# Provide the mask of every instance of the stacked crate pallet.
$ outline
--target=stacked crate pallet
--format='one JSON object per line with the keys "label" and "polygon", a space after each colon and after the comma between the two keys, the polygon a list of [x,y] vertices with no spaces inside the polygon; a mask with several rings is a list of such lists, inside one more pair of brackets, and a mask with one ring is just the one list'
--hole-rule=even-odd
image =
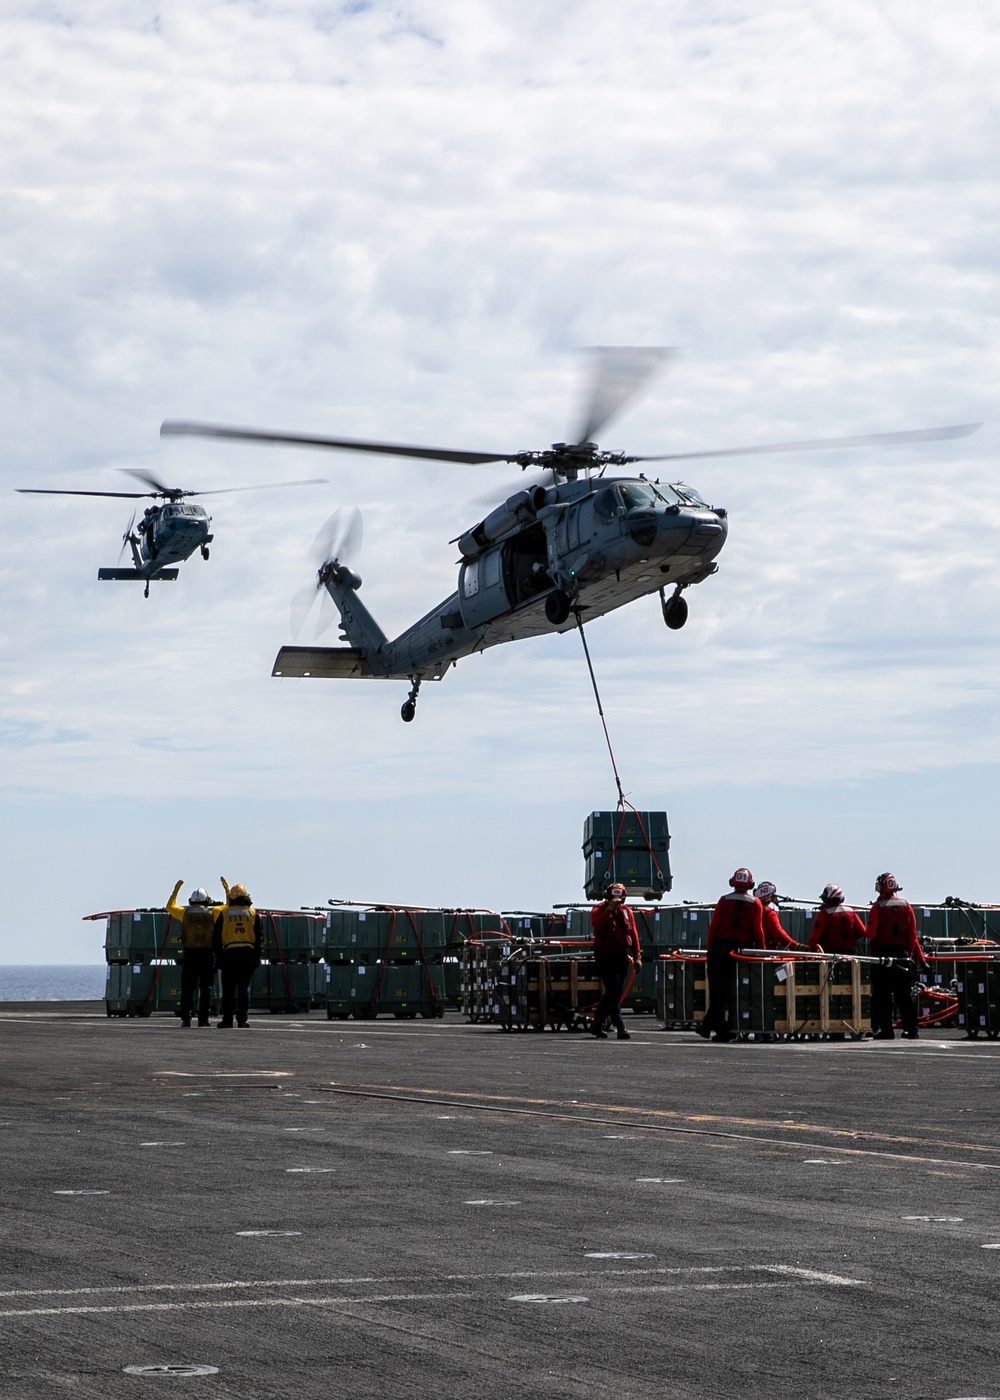
{"label": "stacked crate pallet", "polygon": [[446,1002],[444,959],[448,938],[444,911],[383,907],[365,908],[335,907],[328,915],[325,952],[328,976],[326,1004],[328,1019],[371,1019],[386,1011],[399,1018],[443,1016]]}
{"label": "stacked crate pallet", "polygon": [[[158,1011],[179,1014],[182,952],[180,923],[170,917],[164,909],[138,909],[88,916],[91,920],[106,919],[105,952],[108,969],[105,996],[107,1016],[144,1017]],[[260,910],[263,929],[263,960],[251,983],[251,1006],[258,1011],[307,1011],[326,1002],[326,976],[321,964],[325,938],[325,916],[300,912]],[[211,1013],[218,1012],[220,991],[218,974],[213,989]]]}

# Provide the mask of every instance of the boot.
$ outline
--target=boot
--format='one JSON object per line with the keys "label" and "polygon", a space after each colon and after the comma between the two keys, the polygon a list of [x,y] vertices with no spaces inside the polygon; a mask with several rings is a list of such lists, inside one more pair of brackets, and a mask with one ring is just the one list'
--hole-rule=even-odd
{"label": "boot", "polygon": [[617,1030],[616,1037],[618,1041],[629,1040],[633,1037],[624,1026],[619,1026]]}
{"label": "boot", "polygon": [[232,1018],[222,1020],[218,1023],[217,1028],[222,1029],[232,1029],[234,1024]]}
{"label": "boot", "polygon": [[191,1020],[190,1016],[186,1016],[181,1018],[181,1026],[184,1028],[191,1028]]}

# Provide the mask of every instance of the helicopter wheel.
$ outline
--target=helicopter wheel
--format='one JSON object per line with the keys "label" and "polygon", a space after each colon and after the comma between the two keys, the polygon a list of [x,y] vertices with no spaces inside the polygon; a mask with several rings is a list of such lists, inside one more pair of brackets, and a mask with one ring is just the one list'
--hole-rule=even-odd
{"label": "helicopter wheel", "polygon": [[408,723],[412,722],[415,717],[416,707],[414,702],[408,699],[401,707],[400,715],[403,721]]}
{"label": "helicopter wheel", "polygon": [[688,604],[681,594],[676,594],[667,602],[663,602],[663,616],[666,626],[672,630],[680,630],[685,624],[688,618]]}
{"label": "helicopter wheel", "polygon": [[210,551],[207,546],[203,545],[201,548],[201,553],[203,560],[208,561],[210,555]]}
{"label": "helicopter wheel", "polygon": [[570,614],[571,606],[570,599],[563,590],[557,589],[548,595],[545,602],[545,613],[547,620],[555,626],[559,626],[567,620]]}
{"label": "helicopter wheel", "polygon": [[145,585],[144,594],[144,598],[149,599],[149,581],[147,580]]}

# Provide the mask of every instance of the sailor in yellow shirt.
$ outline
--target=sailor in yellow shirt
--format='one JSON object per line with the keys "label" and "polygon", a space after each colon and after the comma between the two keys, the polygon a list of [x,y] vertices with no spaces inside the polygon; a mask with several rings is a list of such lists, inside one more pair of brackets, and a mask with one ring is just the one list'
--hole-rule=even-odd
{"label": "sailor in yellow shirt", "polygon": [[[182,1028],[190,1028],[196,988],[198,995],[198,1026],[208,1026],[215,967],[215,956],[212,944],[215,920],[223,905],[216,905],[204,887],[196,889],[190,895],[187,906],[180,906],[176,899],[184,881],[178,880],[166,905],[167,914],[180,923],[183,954],[181,969],[181,999],[180,1012]],[[228,886],[223,878],[222,884],[228,896]]]}
{"label": "sailor in yellow shirt", "polygon": [[228,903],[217,915],[214,924],[213,945],[221,973],[222,997],[220,1028],[233,1028],[234,1010],[237,1025],[242,1028],[248,1027],[250,985],[254,970],[260,965],[262,950],[262,923],[244,886],[236,883],[228,891]]}

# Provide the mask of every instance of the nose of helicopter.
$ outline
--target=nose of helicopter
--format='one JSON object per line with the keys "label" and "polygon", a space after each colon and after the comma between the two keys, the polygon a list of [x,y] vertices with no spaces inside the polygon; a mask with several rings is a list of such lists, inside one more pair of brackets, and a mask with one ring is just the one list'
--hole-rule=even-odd
{"label": "nose of helicopter", "polygon": [[672,506],[663,511],[657,522],[659,541],[666,552],[695,555],[708,559],[714,558],[724,546],[728,532],[728,520],[725,512],[704,508],[682,507]]}

